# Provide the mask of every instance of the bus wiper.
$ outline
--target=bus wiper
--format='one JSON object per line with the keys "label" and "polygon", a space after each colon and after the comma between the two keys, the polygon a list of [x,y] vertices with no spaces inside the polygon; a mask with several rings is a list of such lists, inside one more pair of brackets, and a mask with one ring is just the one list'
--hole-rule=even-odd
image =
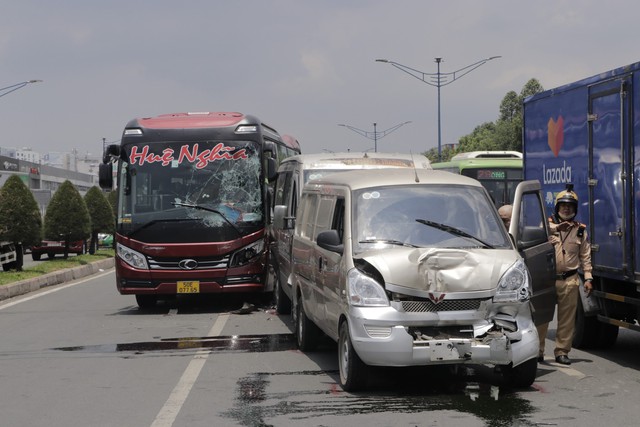
{"label": "bus wiper", "polygon": [[365,240],[364,240],[357,242],[361,244],[364,243],[383,243],[403,246],[416,248],[420,246],[418,246],[400,241],[399,240],[387,239],[367,239]]}
{"label": "bus wiper", "polygon": [[220,211],[216,209],[211,208],[195,204],[180,202],[171,202],[171,205],[176,206],[184,207],[198,210],[202,210],[215,213],[222,217],[225,221],[235,229],[238,235],[242,237],[242,233],[240,229]]}
{"label": "bus wiper", "polygon": [[493,246],[474,236],[464,231],[454,227],[444,224],[423,219],[416,219],[417,222],[448,232],[454,235],[471,239],[476,241],[480,243],[485,247],[490,249],[494,249]]}

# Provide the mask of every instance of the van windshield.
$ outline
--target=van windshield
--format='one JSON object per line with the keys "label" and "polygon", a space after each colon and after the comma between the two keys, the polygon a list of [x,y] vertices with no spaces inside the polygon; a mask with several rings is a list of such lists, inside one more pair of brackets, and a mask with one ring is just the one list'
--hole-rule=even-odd
{"label": "van windshield", "polygon": [[465,186],[437,185],[412,185],[403,187],[393,186],[369,188],[357,191],[354,195],[353,230],[354,252],[358,253],[378,248],[399,247],[478,248],[511,248],[511,242],[493,204],[482,188]]}

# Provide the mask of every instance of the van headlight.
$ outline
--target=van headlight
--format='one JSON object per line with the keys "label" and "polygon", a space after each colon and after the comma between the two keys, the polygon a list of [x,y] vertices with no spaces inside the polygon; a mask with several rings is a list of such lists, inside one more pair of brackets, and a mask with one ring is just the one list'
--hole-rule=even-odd
{"label": "van headlight", "polygon": [[369,307],[380,306],[389,306],[389,301],[385,291],[381,285],[377,281],[361,272],[357,269],[353,269],[349,271],[347,278],[347,285],[349,304],[353,306]]}
{"label": "van headlight", "polygon": [[117,242],[116,248],[118,256],[125,262],[131,266],[138,269],[144,269],[148,270],[149,268],[146,257],[142,254],[123,245]]}
{"label": "van headlight", "polygon": [[501,278],[498,284],[497,291],[493,298],[493,302],[523,302],[529,300],[531,294],[530,289],[530,284],[529,273],[523,260],[520,259],[510,267]]}

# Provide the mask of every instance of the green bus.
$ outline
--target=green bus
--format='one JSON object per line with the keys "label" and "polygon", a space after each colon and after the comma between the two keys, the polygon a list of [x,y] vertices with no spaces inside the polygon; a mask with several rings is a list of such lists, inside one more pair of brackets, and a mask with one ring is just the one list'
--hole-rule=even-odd
{"label": "green bus", "polygon": [[433,169],[439,169],[471,177],[481,182],[488,191],[497,207],[507,204],[512,204],[516,187],[523,179],[523,158],[521,153],[516,151],[475,151],[471,152],[456,154],[449,162],[432,163]]}

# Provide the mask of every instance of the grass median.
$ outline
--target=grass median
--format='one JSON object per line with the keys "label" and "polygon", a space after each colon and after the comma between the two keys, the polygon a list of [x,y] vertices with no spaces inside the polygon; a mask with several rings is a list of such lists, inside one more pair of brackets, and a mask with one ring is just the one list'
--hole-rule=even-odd
{"label": "grass median", "polygon": [[44,259],[35,266],[29,267],[20,272],[12,270],[0,272],[0,286],[31,278],[37,277],[45,274],[60,270],[67,269],[92,263],[92,262],[114,257],[114,249],[99,249],[95,254],[71,255],[65,260],[61,255],[51,259]]}

